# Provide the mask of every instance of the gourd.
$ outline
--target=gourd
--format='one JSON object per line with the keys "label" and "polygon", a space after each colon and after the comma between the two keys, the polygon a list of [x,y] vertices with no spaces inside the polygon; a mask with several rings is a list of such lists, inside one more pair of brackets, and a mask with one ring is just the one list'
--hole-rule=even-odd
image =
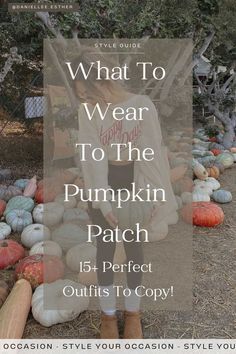
{"label": "gourd", "polygon": [[[58,280],[50,284],[43,284],[38,287],[35,291],[33,295],[32,302],[32,312],[34,319],[38,322],[43,326],[48,327],[61,323],[73,320],[79,316],[79,314],[87,309],[89,305],[89,300],[88,296],[79,296],[81,297],[72,296],[70,297],[62,296],[62,289],[66,288],[66,287],[74,289],[79,294],[84,292],[85,286],[68,279],[63,280]],[[48,303],[46,307],[50,309],[45,309],[45,297]]]}
{"label": "gourd", "polygon": [[24,229],[21,235],[21,242],[25,247],[30,248],[36,243],[42,241],[49,240],[51,235],[49,228],[44,225],[40,224],[32,224],[30,225],[29,225],[25,228]]}
{"label": "gourd", "polygon": [[225,149],[224,146],[215,142],[212,142],[209,146],[209,148],[210,150],[215,149],[224,150]]}
{"label": "gourd", "polygon": [[15,181],[14,186],[15,186],[22,190],[22,192],[25,188],[29,180],[30,179],[19,179]]}
{"label": "gourd", "polygon": [[5,281],[1,280],[0,281],[0,308],[1,308],[7,297],[9,292],[9,288],[7,283]]}
{"label": "gourd", "polygon": [[5,201],[0,199],[0,218],[2,216],[5,210],[6,206],[6,202]]}
{"label": "gourd", "polygon": [[62,278],[64,275],[64,265],[60,258],[53,256],[39,254],[35,254],[30,256],[26,257],[17,264],[15,270],[15,275],[17,279],[23,278],[29,281],[32,287],[35,288],[39,285],[44,282],[49,283],[53,282],[58,279]]}
{"label": "gourd", "polygon": [[31,306],[32,292],[30,284],[26,280],[22,279],[16,282],[10,294],[2,307],[0,311],[0,338],[9,339],[18,339],[22,338],[27,319]]}
{"label": "gourd", "polygon": [[210,151],[194,150],[192,150],[192,155],[195,157],[200,157],[211,156],[215,155]]}
{"label": "gourd", "polygon": [[12,209],[14,210],[9,211],[6,216],[6,220],[7,224],[11,226],[12,230],[16,232],[22,232],[23,229],[27,226],[33,223],[32,217],[30,213],[28,211],[16,209]]}
{"label": "gourd", "polygon": [[200,190],[195,190],[194,192],[193,190],[192,197],[192,201],[195,202],[208,202],[210,201],[210,197],[209,194],[201,192]]}
{"label": "gourd", "polygon": [[54,256],[56,256],[60,258],[62,257],[62,250],[60,246],[56,242],[49,240],[45,241],[43,241],[35,243],[30,250],[29,254],[30,256],[36,254],[44,254]]}
{"label": "gourd", "polygon": [[56,193],[53,189],[49,189],[48,187],[46,191],[44,187],[41,187],[40,189],[39,187],[35,193],[35,201],[40,204],[42,203],[46,203],[54,201],[55,198],[57,194]]}
{"label": "gourd", "polygon": [[[56,225],[61,222],[64,212],[64,206],[58,203],[54,202],[50,202],[43,205],[43,211],[42,220],[43,224],[49,227],[55,226]],[[39,219],[39,214],[38,217]]]}
{"label": "gourd", "polygon": [[208,167],[210,165],[214,162],[215,162],[216,158],[215,156],[204,156],[206,157],[198,158],[198,162],[202,164],[204,167]]}
{"label": "gourd", "polygon": [[[214,162],[214,166],[218,168],[221,174],[222,173],[223,173],[225,169],[224,165],[220,162],[216,161]],[[212,167],[212,165],[211,165],[207,167]],[[210,176],[213,177],[215,176]]]}
{"label": "gourd", "polygon": [[63,195],[60,195],[55,198],[55,202],[63,205],[64,207],[64,209],[70,209],[75,207],[77,203],[77,202],[76,198],[71,196],[68,201],[65,201],[65,194],[61,194]]}
{"label": "gourd", "polygon": [[23,195],[22,194],[22,191],[18,188],[14,186],[10,186],[6,189],[3,199],[6,201],[8,201],[14,197],[19,196]]}
{"label": "gourd", "polygon": [[5,269],[5,268],[13,265],[18,261],[25,256],[25,252],[23,247],[17,242],[12,240],[1,240],[0,243],[0,269]]}
{"label": "gourd", "polygon": [[37,180],[35,175],[33,178],[29,180],[24,190],[23,194],[24,196],[33,198],[37,189]]}
{"label": "gourd", "polygon": [[228,203],[232,201],[232,196],[231,192],[226,190],[220,189],[218,190],[213,192],[212,197],[215,202],[222,203]]}
{"label": "gourd", "polygon": [[198,144],[194,144],[192,147],[193,150],[203,151],[207,151],[208,149],[208,147]]}
{"label": "gourd", "polygon": [[223,152],[223,153],[217,156],[216,158],[216,162],[219,162],[223,164],[225,168],[227,168],[231,167],[234,163],[234,157],[232,153],[228,152]]}
{"label": "gourd", "polygon": [[33,214],[33,218],[35,222],[35,223],[39,223],[42,224],[43,222],[43,218],[44,204],[39,204],[33,209],[32,216]]}
{"label": "gourd", "polygon": [[11,170],[9,169],[0,169],[0,181],[4,181],[10,178],[11,176]]}
{"label": "gourd", "polygon": [[86,243],[82,243],[80,244],[75,246],[68,250],[67,254],[66,255],[66,263],[69,268],[73,271],[75,271],[79,272],[80,271],[80,267],[81,261],[84,265],[84,262],[88,261],[95,262],[96,256],[96,251],[97,251],[96,247],[90,244]]}
{"label": "gourd", "polygon": [[61,246],[62,250],[66,252],[75,245],[88,241],[87,230],[85,231],[80,227],[76,225],[67,223],[69,224],[64,224],[60,226],[53,230],[51,239],[56,242]]}
{"label": "gourd", "polygon": [[208,176],[211,177],[215,177],[213,178],[218,179],[220,174],[219,168],[217,166],[213,165],[213,166],[207,168]]}
{"label": "gourd", "polygon": [[205,180],[208,176],[208,174],[204,166],[197,161],[198,160],[193,159],[192,163],[193,169],[193,171],[195,175],[198,179]]}
{"label": "gourd", "polygon": [[10,235],[11,231],[11,227],[4,222],[0,222],[0,240],[2,240],[6,238],[6,237]]}
{"label": "gourd", "polygon": [[30,212],[33,210],[34,206],[34,202],[32,198],[23,196],[18,196],[11,198],[11,199],[7,204],[6,211],[5,209],[4,215],[7,215],[11,210],[16,209],[24,210],[28,212]]}
{"label": "gourd", "polygon": [[224,215],[223,211],[219,206],[214,203],[210,202],[193,202],[191,205],[187,204],[188,205],[184,206],[181,212],[183,219],[186,223],[192,224],[197,226],[208,227],[213,227],[218,225],[222,223],[224,219]]}
{"label": "gourd", "polygon": [[205,181],[206,185],[210,187],[213,191],[219,189],[220,187],[220,185],[219,180],[218,182],[215,178],[211,177],[208,177]]}

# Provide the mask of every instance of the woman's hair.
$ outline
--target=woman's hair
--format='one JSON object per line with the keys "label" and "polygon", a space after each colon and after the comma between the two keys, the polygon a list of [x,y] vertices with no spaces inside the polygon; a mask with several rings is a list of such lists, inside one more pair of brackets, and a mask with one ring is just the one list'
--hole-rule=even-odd
{"label": "woman's hair", "polygon": [[[108,87],[113,85],[115,81],[109,80],[105,80],[105,75],[102,70],[100,73],[101,80],[97,81],[98,73],[97,61],[100,61],[101,66],[108,67],[110,69],[118,64],[113,60],[107,58],[102,52],[95,48],[87,47],[81,47],[81,53],[75,57],[71,62],[71,67],[74,73],[77,68],[81,62],[86,73],[90,70],[87,80],[84,76],[81,70],[78,70],[76,77],[73,81],[72,76],[68,74],[69,78],[69,81],[74,89],[75,91],[75,85],[76,81],[81,81],[94,96],[101,97],[101,90],[94,84],[98,82],[102,84],[105,83]],[[94,63],[91,69],[91,63]]]}

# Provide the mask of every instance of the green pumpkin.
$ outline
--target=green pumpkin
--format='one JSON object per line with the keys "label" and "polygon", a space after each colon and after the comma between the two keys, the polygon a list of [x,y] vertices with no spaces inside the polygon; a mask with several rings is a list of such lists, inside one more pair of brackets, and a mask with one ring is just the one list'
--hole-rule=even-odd
{"label": "green pumpkin", "polygon": [[230,192],[226,190],[220,189],[218,190],[213,192],[212,197],[213,198],[215,202],[222,203],[228,203],[232,201],[232,196],[231,192]]}
{"label": "green pumpkin", "polygon": [[16,232],[22,232],[25,227],[33,223],[32,217],[30,213],[31,212],[26,211],[21,209],[22,210],[16,209],[12,209],[14,210],[9,211],[6,216],[6,220],[7,224],[11,226],[12,230]]}
{"label": "green pumpkin", "polygon": [[34,206],[34,202],[32,198],[23,196],[18,196],[11,198],[8,203],[6,209],[4,213],[4,215],[7,215],[11,210],[16,209],[24,210],[30,212],[33,210]]}
{"label": "green pumpkin", "polygon": [[225,168],[227,168],[231,167],[234,163],[234,157],[232,153],[228,152],[224,152],[222,153],[216,157],[216,162],[222,163],[223,164]]}

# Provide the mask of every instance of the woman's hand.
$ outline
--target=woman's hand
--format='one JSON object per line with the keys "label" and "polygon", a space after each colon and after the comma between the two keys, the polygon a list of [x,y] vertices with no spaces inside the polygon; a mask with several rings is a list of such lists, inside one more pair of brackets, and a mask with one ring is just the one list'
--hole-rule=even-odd
{"label": "woman's hand", "polygon": [[108,222],[110,226],[114,228],[118,225],[118,221],[114,214],[112,213],[114,212],[109,212],[109,213],[105,215],[105,218],[107,222]]}

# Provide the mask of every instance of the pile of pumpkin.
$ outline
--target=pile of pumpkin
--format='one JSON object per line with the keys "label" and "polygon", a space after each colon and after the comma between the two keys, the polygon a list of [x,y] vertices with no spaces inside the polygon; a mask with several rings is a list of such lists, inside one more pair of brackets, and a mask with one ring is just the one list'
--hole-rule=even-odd
{"label": "pile of pumpkin", "polygon": [[[0,185],[0,269],[13,269],[15,284],[9,295],[7,286],[5,282],[0,282],[0,338],[21,338],[29,311],[32,310],[33,317],[42,325],[47,327],[74,319],[83,311],[87,309],[89,304],[89,298],[85,296],[78,297],[74,296],[68,297],[61,296],[63,287],[70,286],[76,289],[79,294],[86,286],[97,283],[96,272],[80,272],[80,262],[91,260],[92,267],[95,263],[96,247],[92,244],[87,243],[87,231],[85,227],[89,222],[89,217],[86,210],[87,204],[77,200],[74,196],[68,202],[64,202],[63,188],[65,183],[74,183],[78,186],[82,184],[80,176],[81,172],[76,167],[62,172],[57,171],[57,175],[37,182],[36,175],[31,179],[18,179],[11,185],[7,185],[7,181]],[[115,262],[120,263],[124,262],[125,253],[122,245],[118,245],[115,256]],[[0,178],[10,178],[8,170],[0,170]],[[54,301],[47,306],[52,310],[46,310],[44,306],[45,298]]]}
{"label": "pile of pumpkin", "polygon": [[[208,227],[213,227],[222,223],[224,219],[224,213],[219,204],[228,203],[232,201],[232,195],[230,191],[221,188],[219,180],[220,176],[226,169],[231,168],[236,160],[236,146],[227,151],[222,144],[217,143],[217,137],[209,137],[203,128],[199,128],[194,134],[192,142],[191,153],[193,157],[189,166],[193,173],[193,178],[185,175],[181,180],[174,184],[174,188],[176,195],[177,202],[181,210],[181,214],[184,221],[197,226]],[[187,162],[183,157],[179,157],[173,161],[176,165]],[[184,132],[176,132],[173,139],[179,141],[179,137],[183,137]]]}

